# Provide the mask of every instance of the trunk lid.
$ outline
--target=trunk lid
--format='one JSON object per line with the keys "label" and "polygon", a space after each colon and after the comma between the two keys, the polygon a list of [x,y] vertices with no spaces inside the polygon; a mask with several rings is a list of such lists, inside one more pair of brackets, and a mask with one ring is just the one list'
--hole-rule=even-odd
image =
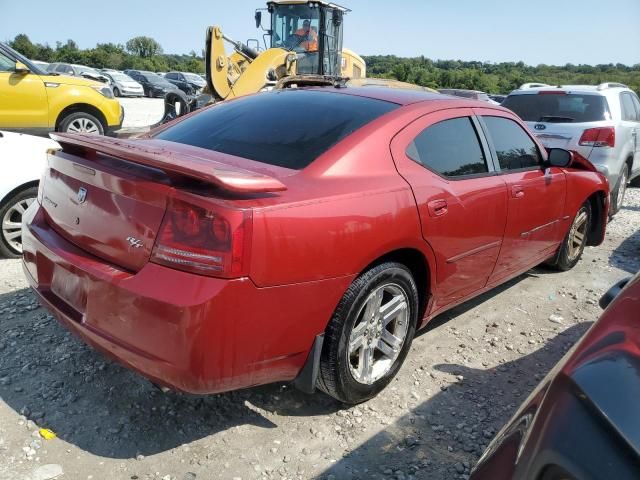
{"label": "trunk lid", "polygon": [[41,201],[47,221],[58,234],[89,253],[127,270],[138,271],[149,260],[167,208],[167,202],[174,190],[196,185],[214,196],[245,195],[286,190],[285,186],[275,178],[225,163],[224,155],[204,150],[195,156],[193,147],[186,149],[180,145],[156,140],[126,140],[84,135],[52,134],[53,138],[62,146],[62,150],[49,151],[48,164],[42,188]]}

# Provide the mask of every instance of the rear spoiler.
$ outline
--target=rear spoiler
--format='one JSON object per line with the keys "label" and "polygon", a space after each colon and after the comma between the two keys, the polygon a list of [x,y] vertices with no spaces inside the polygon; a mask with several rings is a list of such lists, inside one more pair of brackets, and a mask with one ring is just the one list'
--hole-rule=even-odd
{"label": "rear spoiler", "polygon": [[166,142],[150,139],[146,140],[138,139],[120,139],[94,135],[82,134],[51,133],[50,137],[62,146],[63,151],[75,152],[82,150],[87,153],[98,152],[125,160],[134,163],[159,169],[169,174],[175,174],[205,182],[227,191],[238,193],[261,193],[283,191],[288,188],[276,178],[247,170],[217,161],[213,156],[222,154],[212,152],[208,155],[198,156],[165,147]]}

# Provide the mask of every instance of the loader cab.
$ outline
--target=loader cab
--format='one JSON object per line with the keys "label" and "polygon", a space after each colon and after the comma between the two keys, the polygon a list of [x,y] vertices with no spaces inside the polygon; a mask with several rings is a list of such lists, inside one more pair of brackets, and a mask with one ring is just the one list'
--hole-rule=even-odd
{"label": "loader cab", "polygon": [[341,76],[341,58],[343,38],[343,15],[350,10],[339,6],[319,1],[309,1],[305,2],[284,0],[268,2],[267,7],[271,17],[271,27],[268,32],[270,36],[270,48],[281,48],[297,53],[297,75],[318,75]]}

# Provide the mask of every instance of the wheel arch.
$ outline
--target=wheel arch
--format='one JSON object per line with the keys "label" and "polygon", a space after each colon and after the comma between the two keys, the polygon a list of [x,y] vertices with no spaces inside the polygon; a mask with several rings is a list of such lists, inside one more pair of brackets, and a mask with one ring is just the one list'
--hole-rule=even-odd
{"label": "wheel arch", "polygon": [[585,202],[589,202],[591,207],[591,223],[587,238],[586,246],[599,246],[604,240],[608,217],[608,213],[606,210],[607,194],[604,190],[600,190],[593,193],[587,198]]}
{"label": "wheel arch", "polygon": [[103,113],[96,107],[92,105],[84,103],[77,103],[66,107],[61,111],[56,120],[55,125],[55,129],[57,132],[64,118],[71,114],[79,112],[87,113],[94,116],[99,120],[102,125],[104,131],[106,132],[108,128],[107,120]]}
{"label": "wheel arch", "polygon": [[410,271],[416,283],[419,297],[418,323],[417,328],[419,328],[421,323],[421,319],[425,316],[431,295],[433,283],[435,279],[435,270],[430,267],[430,264],[425,253],[417,248],[408,247],[391,250],[379,256],[364,267],[359,274],[361,274],[380,264],[387,262],[397,262],[407,267]]}
{"label": "wheel arch", "polygon": [[38,187],[40,181],[36,180],[33,180],[20,185],[14,188],[3,196],[0,200],[0,207],[4,205],[6,201],[15,195],[24,190],[35,187]]}

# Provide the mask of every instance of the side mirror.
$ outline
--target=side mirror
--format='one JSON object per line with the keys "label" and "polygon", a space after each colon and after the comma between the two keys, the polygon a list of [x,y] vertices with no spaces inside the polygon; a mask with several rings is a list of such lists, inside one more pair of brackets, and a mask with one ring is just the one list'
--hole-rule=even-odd
{"label": "side mirror", "polygon": [[549,150],[548,161],[549,166],[562,168],[566,167],[570,165],[572,161],[572,156],[571,152],[563,149],[558,148],[554,148]]}
{"label": "side mirror", "polygon": [[18,61],[17,63],[16,61],[14,72],[17,74],[26,74],[30,72],[29,68],[24,64],[23,63]]}
{"label": "side mirror", "polygon": [[260,28],[261,27],[262,13],[261,11],[256,11],[255,14],[255,18],[256,28]]}

